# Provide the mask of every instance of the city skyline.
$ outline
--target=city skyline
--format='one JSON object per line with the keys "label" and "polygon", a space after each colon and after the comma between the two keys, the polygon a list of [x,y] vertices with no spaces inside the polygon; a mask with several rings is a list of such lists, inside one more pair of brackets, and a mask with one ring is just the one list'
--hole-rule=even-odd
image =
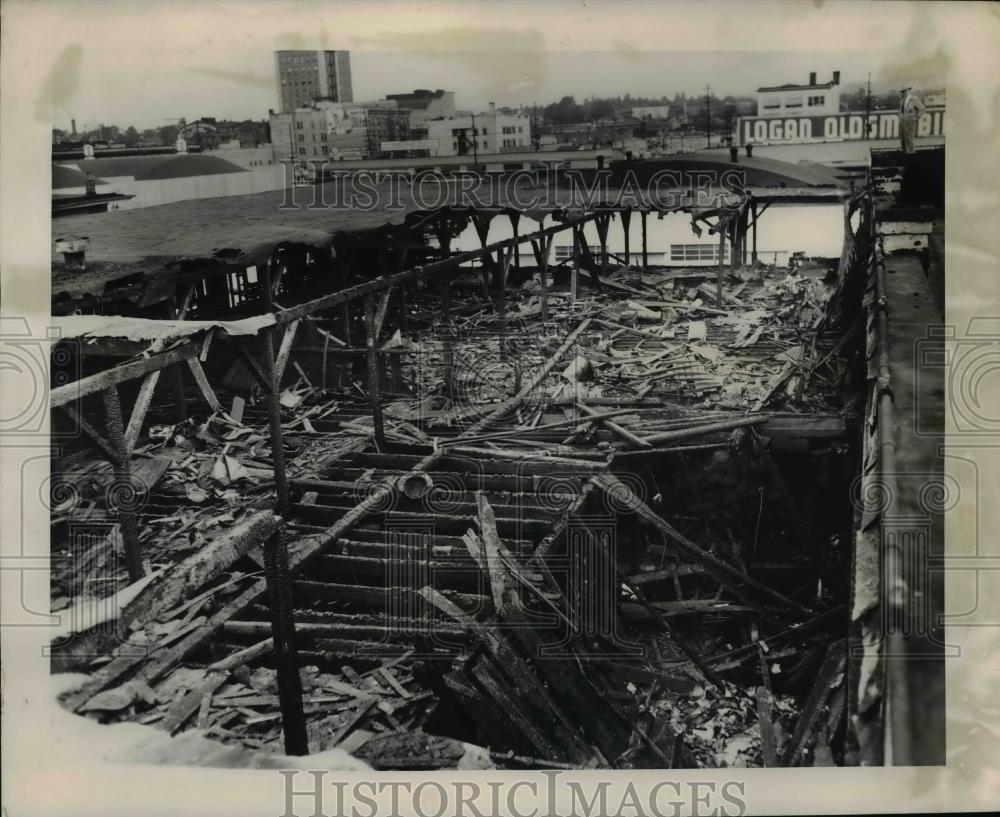
{"label": "city skyline", "polygon": [[[843,52],[816,54],[777,52],[556,51],[377,51],[350,49],[355,100],[372,100],[418,88],[454,90],[459,109],[485,110],[490,102],[511,107],[549,104],[570,95],[579,101],[592,96],[672,97],[680,92],[690,97],[703,95],[708,84],[714,96],[751,96],[759,86],[804,81],[813,70],[823,79],[840,69],[845,90],[865,83],[870,70],[874,87],[891,87],[871,53]],[[124,76],[114,70],[122,54],[70,46],[62,52],[51,72],[67,79],[69,93],[52,103],[53,127],[68,131],[73,118],[79,131],[110,124],[146,129],[207,116],[233,120],[266,119],[269,110],[281,108],[275,94],[274,50],[231,48],[207,61],[205,53],[191,52],[154,71],[149,68]],[[110,82],[120,90],[112,95],[99,90]],[[629,71],[629,83],[622,82],[623,71]]]}

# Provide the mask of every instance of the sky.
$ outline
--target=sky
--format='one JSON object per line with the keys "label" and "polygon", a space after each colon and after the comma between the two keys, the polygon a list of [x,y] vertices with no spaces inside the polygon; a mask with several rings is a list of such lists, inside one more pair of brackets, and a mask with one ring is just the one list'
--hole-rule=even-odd
{"label": "sky", "polygon": [[[779,41],[801,50],[758,51],[664,50],[681,45],[703,49],[715,43],[759,46],[763,38],[671,36],[671,25],[662,23],[657,36],[640,47],[625,33],[600,38],[567,36],[551,21],[532,27],[532,16],[517,12],[540,6],[526,2],[471,6],[505,12],[470,25],[469,6],[446,7],[454,14],[435,17],[455,22],[430,28],[418,15],[409,30],[396,19],[424,5],[317,3],[214,2],[195,5],[177,0],[140,3],[43,2],[37,9],[48,34],[32,68],[46,76],[35,113],[65,130],[74,117],[80,131],[101,124],[134,125],[140,129],[203,117],[267,119],[268,109],[277,107],[272,51],[290,48],[340,48],[350,50],[355,101],[421,88],[455,90],[458,108],[482,110],[492,101],[501,107],[553,102],[565,95],[586,96],[702,94],[707,83],[715,95],[753,94],[758,86],[807,81],[810,70],[826,81],[834,70],[842,71],[842,83],[850,91],[865,83],[870,70],[876,88],[897,80],[882,67],[877,51],[833,49],[820,38],[806,51],[801,37]],[[735,13],[719,18],[718,25],[738,30],[743,26]],[[627,3],[621,7],[621,18],[652,7]],[[568,2],[554,9],[586,9],[588,5]],[[719,9],[748,9],[749,5],[735,4]],[[673,19],[693,26],[694,17]]]}
{"label": "sky", "polygon": [[[867,81],[867,73],[859,73],[857,55],[825,55],[681,52],[456,51],[452,52],[350,51],[354,99],[360,101],[420,88],[454,90],[459,109],[484,110],[492,100],[499,106],[547,104],[569,94],[581,101],[588,96],[674,96],[677,92],[700,96],[710,84],[713,95],[752,95],[758,86],[806,81],[811,70],[817,71],[820,82],[829,80],[833,70],[842,70],[842,84],[852,90]],[[271,51],[242,47],[211,55],[194,51],[177,58],[151,53],[126,76],[114,76],[115,94],[89,93],[79,95],[55,111],[57,126],[65,127],[74,116],[80,129],[96,123],[157,127],[182,116],[190,120],[205,116],[232,119],[266,119],[270,108],[278,108]],[[117,59],[87,48],[77,62],[82,85],[92,88],[106,84]]]}

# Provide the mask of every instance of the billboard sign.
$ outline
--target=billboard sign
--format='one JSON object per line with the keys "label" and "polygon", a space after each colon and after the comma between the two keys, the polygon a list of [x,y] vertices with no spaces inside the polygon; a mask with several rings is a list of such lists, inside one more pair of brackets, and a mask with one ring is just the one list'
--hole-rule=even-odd
{"label": "billboard sign", "polygon": [[[741,145],[751,144],[759,145],[878,139],[899,139],[899,112],[894,110],[871,111],[869,117],[867,135],[865,124],[866,114],[862,112],[848,112],[824,116],[778,117],[740,117],[737,122],[737,142]],[[928,109],[918,120],[917,137],[944,136],[944,108]]]}
{"label": "billboard sign", "polygon": [[381,142],[380,147],[383,152],[391,152],[410,151],[425,150],[432,151],[435,155],[439,146],[438,140],[430,139],[420,140],[386,141]]}

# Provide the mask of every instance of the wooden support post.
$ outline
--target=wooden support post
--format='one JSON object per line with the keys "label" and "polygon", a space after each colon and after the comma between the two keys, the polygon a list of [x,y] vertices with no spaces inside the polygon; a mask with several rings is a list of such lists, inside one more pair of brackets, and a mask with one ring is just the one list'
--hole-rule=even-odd
{"label": "wooden support post", "polygon": [[607,237],[611,219],[611,214],[605,214],[598,218],[595,223],[598,231],[601,253],[600,265],[601,273],[601,277],[606,278],[608,274],[608,260]]}
{"label": "wooden support post", "polygon": [[175,419],[177,423],[184,423],[187,419],[185,388],[183,371],[185,366],[181,363],[176,363],[169,366],[171,388],[173,393],[175,405]]}
{"label": "wooden support post", "polygon": [[719,308],[724,308],[723,299],[723,291],[725,268],[724,266],[725,262],[724,258],[726,239],[726,232],[725,227],[721,222],[720,216],[720,222],[717,228],[719,237],[717,284],[717,304]]}
{"label": "wooden support post", "polygon": [[[281,421],[280,390],[275,364],[274,333],[276,326],[264,327],[262,332],[263,354],[262,372],[268,384],[265,396],[265,400],[268,417],[271,447],[272,466],[274,471],[276,500],[280,516],[287,516],[290,507],[288,483],[283,444],[283,433]],[[274,307],[273,292],[269,265],[265,264],[263,270],[264,297],[265,307],[268,312],[273,312]]]}
{"label": "wooden support post", "polygon": [[[405,336],[408,330],[407,301],[407,293],[408,285],[404,281],[400,286],[399,290],[400,294],[399,305],[399,326],[401,333]],[[397,273],[404,271],[406,262],[407,252],[406,248],[400,248],[397,253]]]}
{"label": "wooden support post", "polygon": [[648,271],[648,256],[647,233],[647,223],[648,211],[644,210],[641,213],[642,240],[641,238],[642,248],[642,267],[644,273]]}
{"label": "wooden support post", "polygon": [[447,273],[442,273],[440,279],[442,310],[445,322],[443,333],[444,382],[445,394],[449,399],[453,399],[454,357],[451,329],[451,293],[450,278]]}
{"label": "wooden support post", "polygon": [[139,436],[144,419],[152,400],[161,371],[155,371],[148,374],[140,387],[125,433],[126,446],[129,451],[133,449]]}
{"label": "wooden support post", "polygon": [[505,251],[502,249],[497,251],[497,259],[496,264],[498,275],[498,292],[496,304],[500,333],[500,345],[502,351],[506,350],[506,312],[507,278],[513,256],[513,248],[509,248]]}
{"label": "wooden support post", "polygon": [[377,346],[383,329],[388,310],[389,305],[391,298],[392,288],[385,290],[382,294],[377,307],[374,318],[374,335]]}
{"label": "wooden support post", "polygon": [[578,297],[579,275],[579,265],[581,260],[580,249],[580,240],[578,227],[574,226],[572,229],[573,243],[573,263],[571,273],[571,300],[576,301]]}
{"label": "wooden support post", "polygon": [[543,322],[548,321],[548,288],[547,275],[548,260],[553,237],[551,236],[544,236],[540,240],[532,242],[534,252],[539,272],[539,278],[541,290],[541,313]]}
{"label": "wooden support post", "polygon": [[630,226],[632,211],[627,209],[621,211],[621,217],[624,234],[624,259],[626,267],[630,265]]}
{"label": "wooden support post", "polygon": [[265,576],[269,600],[274,657],[276,670],[285,752],[291,756],[308,755],[308,740],[303,705],[303,696],[296,640],[291,580],[288,552],[283,519],[279,519],[277,531],[268,538],[263,549]]}
{"label": "wooden support post", "polygon": [[[182,423],[187,420],[186,401],[184,390],[183,366],[179,364],[169,366],[171,388],[175,404],[175,418],[177,423]],[[194,298],[195,288],[193,283],[188,289],[179,307],[177,305],[176,296],[173,297],[168,305],[168,316],[180,319],[184,318]]]}
{"label": "wooden support post", "polygon": [[347,301],[341,304],[340,314],[341,332],[342,338],[349,348],[352,346],[351,327],[351,320],[349,304]]}
{"label": "wooden support post", "polygon": [[752,240],[751,263],[756,264],[758,259],[757,251],[757,228],[758,214],[756,201],[751,202],[752,221]]}
{"label": "wooden support post", "polygon": [[213,412],[222,411],[223,407],[214,392],[197,357],[190,357],[186,362],[203,396]]}
{"label": "wooden support post", "polygon": [[[454,357],[451,330],[451,290],[450,273],[446,271],[440,274],[439,279],[441,308],[445,321],[443,337],[444,379],[445,394],[450,401],[454,396],[453,384],[454,380]],[[438,238],[442,253],[446,257],[450,257],[451,247],[451,234],[447,224],[439,231]]]}
{"label": "wooden support post", "polygon": [[113,463],[117,461],[117,453],[108,440],[103,436],[73,408],[71,404],[63,404],[56,407],[69,417],[104,453],[109,460]]}
{"label": "wooden support post", "polygon": [[[741,214],[738,212],[730,218],[729,233],[731,247],[730,264],[730,269],[734,271],[738,268],[739,260],[740,222]],[[720,307],[722,306],[720,301]]]}
{"label": "wooden support post", "polygon": [[[484,217],[480,214],[476,214],[472,216],[473,223],[483,249],[487,248],[489,228],[492,217]],[[489,298],[489,276],[492,265],[492,258],[488,252],[481,257],[483,288],[483,294],[484,298]]]}
{"label": "wooden support post", "polygon": [[292,349],[296,333],[300,324],[300,320],[294,320],[286,326],[275,362],[275,374],[277,381],[277,385],[280,386]]}
{"label": "wooden support post", "polygon": [[[137,493],[137,487],[132,483],[129,450],[127,446],[121,406],[117,386],[113,384],[102,392],[108,431],[108,440],[115,455],[115,474],[118,485],[108,492],[112,504],[117,512],[125,556],[127,572],[130,582],[135,582],[145,576],[139,533],[137,514],[135,508],[131,506]],[[121,502],[120,497],[128,497]]]}
{"label": "wooden support post", "polygon": [[520,214],[515,212],[509,214],[514,242],[513,253],[513,265],[515,270],[520,270],[520,242],[518,241],[519,233],[519,224]]}
{"label": "wooden support post", "polygon": [[384,450],[386,444],[381,402],[381,389],[375,333],[375,313],[374,298],[372,293],[367,293],[364,300],[365,310],[368,386],[368,394],[372,409],[374,434],[376,443],[380,450]]}

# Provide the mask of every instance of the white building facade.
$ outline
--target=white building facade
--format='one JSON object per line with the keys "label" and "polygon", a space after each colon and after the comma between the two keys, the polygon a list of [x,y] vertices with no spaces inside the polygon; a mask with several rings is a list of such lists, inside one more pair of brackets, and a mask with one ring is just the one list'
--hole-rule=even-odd
{"label": "white building facade", "polygon": [[778,86],[758,88],[758,118],[783,118],[805,116],[825,116],[840,113],[840,71],[834,71],[831,82],[817,83],[815,71],[810,74],[809,83],[801,85],[789,84]]}
{"label": "white building facade", "polygon": [[426,121],[426,139],[436,141],[438,145],[437,156],[447,156],[481,154],[497,154],[505,152],[523,151],[531,146],[531,118],[523,114],[498,113],[492,105],[488,113],[462,115]]}
{"label": "white building facade", "polygon": [[341,103],[318,101],[312,106],[298,108],[288,113],[270,113],[270,127],[274,156],[277,161],[351,160],[369,158],[373,148],[369,132],[369,112],[374,109],[398,111],[399,115],[408,119],[409,111],[399,110],[395,101],[382,100],[373,102]]}

